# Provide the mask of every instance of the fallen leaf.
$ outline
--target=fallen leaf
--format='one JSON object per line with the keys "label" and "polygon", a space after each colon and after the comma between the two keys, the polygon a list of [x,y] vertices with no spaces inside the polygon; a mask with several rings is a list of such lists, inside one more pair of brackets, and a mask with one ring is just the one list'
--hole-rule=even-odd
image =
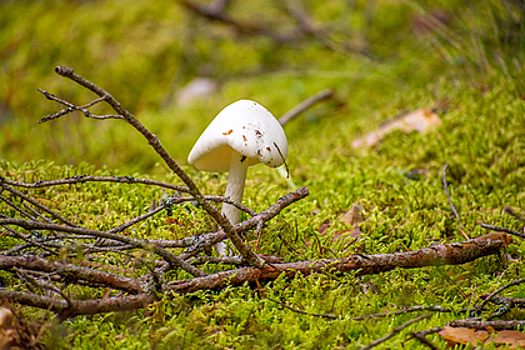
{"label": "fallen leaf", "polygon": [[3,307],[1,308],[0,309],[0,328],[6,328],[10,326],[12,322],[14,316],[12,311],[10,309]]}
{"label": "fallen leaf", "polygon": [[522,348],[525,347],[525,333],[513,330],[503,330],[495,333],[494,329],[490,329],[489,332],[482,330],[477,331],[473,329],[462,327],[455,327],[445,326],[443,330],[437,333],[442,336],[447,343],[449,347],[452,347],[459,344],[465,345],[470,343],[475,346],[482,345],[487,345],[491,342],[493,342],[497,345],[508,345],[510,349]]}
{"label": "fallen leaf", "polygon": [[360,214],[364,209],[361,205],[357,204],[354,204],[351,208],[343,217],[338,220],[340,221],[353,226],[360,223],[364,222],[365,220],[361,214]]}
{"label": "fallen leaf", "polygon": [[344,236],[345,241],[346,240],[351,237],[352,238],[356,238],[363,233],[360,231],[359,227],[356,226],[354,229],[349,229],[340,231],[332,235],[333,239],[334,242]]}
{"label": "fallen leaf", "polygon": [[503,330],[496,333],[495,336],[490,338],[485,341],[485,344],[488,344],[489,342],[493,342],[497,344],[504,345],[510,345],[510,349],[514,349],[518,347],[521,348],[525,347],[525,334],[519,331],[511,330]]}
{"label": "fallen leaf", "polygon": [[[347,212],[341,217],[337,220],[350,226],[350,229],[345,229],[334,233],[330,233],[332,237],[333,242],[342,239],[346,241],[350,238],[356,238],[363,233],[357,225],[365,221],[364,217],[360,214],[364,209],[361,205],[357,204],[353,204],[349,211]],[[332,223],[326,223],[321,225],[318,231],[321,234],[327,234],[328,229]]]}
{"label": "fallen leaf", "polygon": [[437,333],[442,336],[447,343],[448,347],[452,347],[458,344],[465,345],[469,343],[476,345],[479,343],[483,343],[489,335],[487,331],[477,331],[464,327],[456,327],[444,326],[443,330]]}
{"label": "fallen leaf", "polygon": [[330,227],[330,224],[326,224],[326,223],[321,225],[318,231],[321,234],[325,234],[326,230]]}
{"label": "fallen leaf", "polygon": [[354,140],[351,145],[355,149],[365,145],[372,146],[377,145],[382,138],[393,131],[398,129],[408,133],[413,131],[417,131],[421,133],[440,126],[441,122],[439,116],[426,109],[419,109],[394,120],[381,125],[378,129],[371,132],[364,136]]}

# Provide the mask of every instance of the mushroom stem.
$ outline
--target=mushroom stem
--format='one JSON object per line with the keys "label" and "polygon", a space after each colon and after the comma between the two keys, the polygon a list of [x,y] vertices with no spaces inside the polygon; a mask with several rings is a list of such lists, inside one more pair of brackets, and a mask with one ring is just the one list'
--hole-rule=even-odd
{"label": "mushroom stem", "polygon": [[[234,151],[232,153],[229,172],[228,181],[225,193],[225,197],[226,197],[236,202],[241,203],[242,201],[245,184],[246,175],[248,167],[248,159],[244,156]],[[232,205],[224,203],[222,209],[222,214],[230,221],[232,225],[239,223],[240,214],[239,209]],[[216,249],[221,256],[226,256],[230,252],[224,242],[220,242],[215,245]]]}

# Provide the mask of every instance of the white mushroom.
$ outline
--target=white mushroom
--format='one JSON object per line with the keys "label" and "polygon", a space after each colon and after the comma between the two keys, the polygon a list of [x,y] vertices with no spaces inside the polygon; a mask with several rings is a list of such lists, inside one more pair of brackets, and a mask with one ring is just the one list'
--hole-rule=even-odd
{"label": "white mushroom", "polygon": [[[270,112],[256,102],[247,100],[240,100],[224,108],[210,124],[197,141],[189,155],[188,162],[195,165],[200,171],[221,172],[230,171],[225,196],[236,202],[241,203],[245,184],[246,173],[248,167],[261,162],[271,167],[277,167],[283,164],[288,152],[286,136],[280,124]],[[239,210],[234,206],[227,204],[223,204],[222,214],[228,218],[233,225],[239,223]],[[215,246],[220,255],[227,255],[227,249],[225,243],[221,242]]]}

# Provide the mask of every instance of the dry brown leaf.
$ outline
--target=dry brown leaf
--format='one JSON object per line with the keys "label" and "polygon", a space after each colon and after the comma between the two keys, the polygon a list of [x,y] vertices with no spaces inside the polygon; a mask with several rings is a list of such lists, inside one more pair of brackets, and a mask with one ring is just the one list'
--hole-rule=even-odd
{"label": "dry brown leaf", "polygon": [[437,333],[443,337],[449,347],[452,347],[459,344],[465,345],[469,343],[475,346],[482,344],[487,346],[490,342],[494,342],[497,345],[509,345],[510,349],[523,348],[525,347],[525,333],[513,330],[503,330],[496,333],[493,328],[489,332],[481,330],[477,331],[473,329],[462,327],[455,327],[445,326],[443,330]]}
{"label": "dry brown leaf", "polygon": [[487,331],[477,331],[464,327],[456,327],[444,326],[443,330],[441,330],[438,334],[442,336],[447,343],[448,347],[452,347],[458,344],[466,345],[466,344],[470,343],[474,345],[478,343],[483,343],[489,335]]}
{"label": "dry brown leaf", "polygon": [[525,347],[525,334],[519,331],[511,330],[501,330],[503,331],[497,332],[495,336],[490,338],[485,341],[485,344],[488,344],[489,342],[493,342],[497,344],[506,345],[510,345],[510,349],[522,348]]}
{"label": "dry brown leaf", "polygon": [[325,234],[327,229],[330,227],[330,224],[324,223],[326,224],[322,224],[318,230],[319,233],[321,234]]}
{"label": "dry brown leaf", "polygon": [[1,308],[0,309],[0,328],[6,328],[10,326],[13,320],[14,315],[12,311],[10,309],[3,307]]}
{"label": "dry brown leaf", "polygon": [[348,212],[341,218],[338,220],[340,221],[347,224],[354,226],[357,224],[364,222],[365,220],[361,214],[360,214],[364,209],[361,205],[357,204],[354,204]]}
{"label": "dry brown leaf", "polygon": [[384,124],[377,129],[360,138],[356,139],[352,142],[352,148],[358,148],[364,146],[364,145],[371,146],[377,145],[382,138],[393,131],[398,129],[408,133],[413,131],[417,131],[421,133],[431,129],[439,127],[441,123],[439,116],[427,109],[419,109],[394,120]]}

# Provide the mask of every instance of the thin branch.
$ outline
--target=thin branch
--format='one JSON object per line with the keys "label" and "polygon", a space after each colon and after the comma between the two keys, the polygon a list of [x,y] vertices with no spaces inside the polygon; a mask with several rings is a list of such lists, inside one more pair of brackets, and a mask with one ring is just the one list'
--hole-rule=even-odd
{"label": "thin branch", "polygon": [[478,311],[481,311],[487,303],[488,302],[496,295],[502,291],[513,286],[518,285],[525,282],[525,278],[521,279],[515,280],[497,289],[486,297],[484,300],[477,308]]}
{"label": "thin branch", "polygon": [[284,114],[280,119],[279,117],[279,124],[284,125],[297,116],[315,104],[321,101],[333,97],[333,89],[326,89],[309,98],[305,100],[295,107],[289,111]]}
{"label": "thin branch", "polygon": [[244,259],[240,256],[221,256],[217,257],[211,256],[201,256],[199,257],[194,259],[188,260],[189,263],[194,265],[198,265],[206,263],[224,264],[239,265],[240,265],[244,263]]}
{"label": "thin branch", "polygon": [[[0,200],[4,201],[5,203],[17,211],[23,216],[33,220],[37,220],[35,219],[37,218],[27,212],[23,209],[21,208],[9,199],[4,196],[0,194]],[[53,222],[46,218],[45,219],[50,221],[48,222]]]}
{"label": "thin branch", "polygon": [[[411,312],[426,311],[451,312],[452,310],[444,308],[440,306],[428,305],[419,305],[405,309],[391,312],[374,314],[359,316],[350,319],[356,321],[361,321],[366,319],[375,318],[381,318],[390,316],[394,316]],[[278,304],[290,310],[304,315],[320,317],[331,319],[339,319],[343,317],[331,314],[326,314],[308,313],[302,310],[294,308],[288,305],[276,300],[266,297],[265,299],[269,300]]]}
{"label": "thin branch", "polygon": [[427,318],[431,316],[432,315],[428,313],[419,316],[395,328],[390,332],[384,336],[378,339],[367,345],[360,348],[360,350],[367,350],[372,348],[382,343],[391,338],[402,330],[415,323]]}
{"label": "thin branch", "polygon": [[513,211],[511,207],[507,206],[504,209],[506,213],[512,216],[518,220],[524,222],[525,222],[525,217],[522,216]]}
{"label": "thin branch", "polygon": [[[413,332],[408,334],[412,335],[410,336],[412,337],[406,340],[408,340],[414,338],[418,340],[424,345],[431,349],[432,350],[441,350],[437,347],[431,342],[420,332]],[[439,328],[438,332],[439,331],[443,328],[437,327]]]}
{"label": "thin branch", "polygon": [[299,309],[290,306],[286,304],[268,297],[264,299],[271,301],[284,307],[294,312],[305,315],[325,318],[332,319],[338,319],[342,317],[335,315],[331,314],[327,314],[309,313]]}
{"label": "thin branch", "polygon": [[143,294],[104,299],[86,300],[79,300],[73,299],[68,302],[61,299],[20,292],[8,291],[0,289],[0,297],[10,301],[11,302],[40,308],[55,312],[66,318],[69,318],[78,315],[91,315],[110,312],[134,310],[144,308],[149,304],[158,299],[154,294]]}
{"label": "thin branch", "polygon": [[50,209],[46,206],[41,204],[37,201],[27,196],[21,192],[10,186],[5,183],[3,178],[0,177],[0,185],[6,190],[10,192],[16,196],[30,203],[39,209],[47,213],[69,226],[74,227],[78,227],[77,225],[62,216],[56,212]]}
{"label": "thin branch", "polygon": [[202,206],[224,230],[227,236],[237,249],[250,265],[255,266],[263,266],[265,262],[247,246],[235,230],[230,221],[226,218],[209,202],[204,197],[196,186],[193,180],[188,176],[163,147],[157,137],[147,129],[128,111],[122,107],[120,103],[107,92],[91,82],[74,73],[73,69],[65,66],[60,66],[55,68],[55,72],[60,75],[67,78],[92,91],[101,97],[105,97],[105,101],[132,126],[145,137],[150,145],[172,171],[188,186],[190,194],[194,197],[198,204]]}
{"label": "thin branch", "polygon": [[189,193],[189,189],[185,186],[175,185],[150,179],[136,178],[129,176],[119,176],[113,177],[81,175],[77,175],[70,178],[48,181],[39,181],[32,183],[27,183],[11,180],[0,176],[0,181],[13,186],[34,189],[52,186],[91,182],[115,182],[119,183],[132,184],[136,183],[140,184],[157,186],[170,189],[181,192]]}
{"label": "thin branch", "polygon": [[[516,306],[524,307],[525,305],[525,299],[519,298],[514,298],[506,297],[495,295],[493,295],[490,299],[489,301],[494,303],[497,304],[504,304],[509,303]],[[489,296],[481,296],[486,298]]]}
{"label": "thin branch", "polygon": [[146,240],[138,240],[119,235],[104,231],[92,230],[84,228],[74,227],[69,227],[60,225],[44,223],[39,221],[12,219],[0,219],[0,225],[15,225],[30,230],[38,229],[43,230],[47,230],[63,232],[69,232],[77,234],[84,234],[91,235],[95,237],[110,239],[126,243],[142,249],[151,250],[163,258],[173,266],[176,266],[181,268],[195,276],[204,276],[205,273],[189,264],[179,257],[171,253],[157,245],[151,244]]}
{"label": "thin branch", "polygon": [[503,330],[522,329],[525,325],[525,320],[504,320],[488,321],[469,319],[464,319],[462,320],[456,320],[449,323],[450,326],[457,327],[465,327],[475,329],[486,329],[490,327],[496,330]]}
{"label": "thin branch", "polygon": [[[446,170],[448,166],[448,164],[445,164],[442,174],[443,174],[443,183],[445,192],[449,202],[449,205],[452,211],[456,217],[457,218],[459,226],[465,230],[464,226],[461,223],[460,217],[453,204],[449,193],[448,190],[446,179]],[[468,238],[470,237],[465,237]]]}
{"label": "thin branch", "polygon": [[497,226],[486,224],[481,223],[480,226],[488,230],[491,230],[499,232],[503,232],[525,239],[525,234],[509,229]]}
{"label": "thin branch", "polygon": [[22,268],[29,270],[51,273],[61,276],[64,279],[69,281],[80,280],[88,281],[94,284],[103,285],[109,288],[123,290],[135,294],[139,293],[143,290],[137,280],[104,271],[87,268],[63,261],[59,260],[55,261],[44,259],[33,255],[15,256],[17,257],[0,255],[0,270],[9,270],[15,267]]}
{"label": "thin branch", "polygon": [[272,26],[265,25],[259,26],[246,22],[242,22],[225,15],[222,10],[218,11],[207,6],[200,6],[190,1],[183,0],[182,5],[196,14],[210,20],[220,22],[234,28],[239,33],[246,35],[258,35],[268,37],[278,42],[287,42],[298,39],[298,36],[302,36],[300,31],[291,32],[290,34],[283,34],[273,31],[267,29]]}
{"label": "thin branch", "polygon": [[43,123],[60,117],[68,114],[75,111],[82,111],[86,117],[89,117],[99,119],[123,119],[123,116],[110,116],[102,117],[94,116],[86,109],[100,102],[105,101],[106,97],[102,97],[82,106],[77,106],[67,101],[58,98],[52,94],[42,89],[36,89],[41,93],[49,100],[55,101],[68,107],[68,108],[52,114],[39,120],[38,123]]}
{"label": "thin branch", "polygon": [[434,305],[417,305],[412,307],[396,311],[375,314],[365,315],[353,318],[351,319],[355,321],[360,321],[365,319],[386,317],[399,315],[407,313],[422,311],[432,311],[448,313],[453,311],[451,310],[440,306]]}
{"label": "thin branch", "polygon": [[358,275],[376,274],[400,268],[405,269],[418,268],[427,266],[459,265],[472,261],[481,257],[498,253],[504,246],[505,234],[501,234],[502,240],[474,239],[459,243],[433,244],[429,247],[412,251],[389,254],[365,255],[355,255],[340,259],[331,259],[269,264],[260,268],[250,267],[250,266],[186,280],[173,281],[168,283],[166,290],[181,294],[189,293],[205,289],[219,289],[228,285],[235,286],[242,285],[247,282],[251,283],[274,280],[282,274],[287,278],[293,278],[298,274],[305,276],[320,273],[347,273],[353,271]]}

